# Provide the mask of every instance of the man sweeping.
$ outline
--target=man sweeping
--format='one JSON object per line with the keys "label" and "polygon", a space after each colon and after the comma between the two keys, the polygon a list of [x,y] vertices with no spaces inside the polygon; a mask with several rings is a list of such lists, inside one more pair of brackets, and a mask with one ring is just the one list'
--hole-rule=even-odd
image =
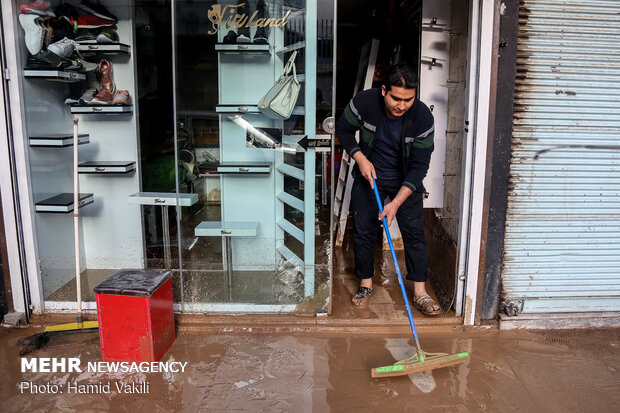
{"label": "man sweeping", "polygon": [[[407,272],[406,280],[413,281],[414,291],[413,306],[428,316],[440,314],[440,307],[426,292],[428,265],[428,250],[423,230],[422,214],[424,189],[422,182],[429,168],[430,158],[434,148],[434,118],[429,108],[416,97],[417,77],[409,66],[397,65],[390,68],[383,86],[361,92],[352,99],[337,123],[336,134],[343,147],[356,162],[353,172],[354,181],[351,194],[354,217],[354,240],[355,272],[360,281],[360,286],[352,298],[352,304],[357,307],[367,306],[371,295],[377,232],[382,218],[386,218],[388,226],[396,216],[404,242]],[[372,186],[375,177],[381,199],[391,198],[380,215]],[[359,144],[354,137],[358,130],[360,134]]]}

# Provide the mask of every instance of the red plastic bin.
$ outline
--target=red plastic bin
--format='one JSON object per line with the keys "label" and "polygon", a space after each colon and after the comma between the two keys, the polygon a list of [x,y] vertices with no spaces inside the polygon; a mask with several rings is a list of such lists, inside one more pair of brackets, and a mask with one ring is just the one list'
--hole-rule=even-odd
{"label": "red plastic bin", "polygon": [[127,361],[131,362],[160,361],[175,339],[175,332],[171,272],[163,270],[120,270],[101,283],[95,288],[102,358],[103,361]]}

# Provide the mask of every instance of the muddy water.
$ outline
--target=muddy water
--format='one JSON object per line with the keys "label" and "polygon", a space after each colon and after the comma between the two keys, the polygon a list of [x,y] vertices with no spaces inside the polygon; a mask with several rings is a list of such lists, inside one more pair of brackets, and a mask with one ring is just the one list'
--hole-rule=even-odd
{"label": "muddy water", "polygon": [[[401,336],[387,337],[372,335],[181,335],[163,360],[190,362],[184,373],[20,373],[16,339],[36,331],[0,329],[0,371],[5,379],[0,382],[0,412],[78,411],[151,412],[237,411],[354,412],[378,411],[435,412],[620,412],[620,330],[567,331],[563,332],[501,332],[497,331],[425,335],[421,341],[428,351],[458,352],[470,351],[472,355],[466,364],[408,376],[379,379],[370,379],[370,369],[410,356],[412,352],[412,340]],[[97,335],[83,334],[52,340],[49,347],[32,354],[37,357],[80,357],[83,363],[101,360]],[[23,380],[39,384],[51,383],[65,389],[67,383],[113,383],[110,394],[20,394],[19,385]],[[148,383],[148,394],[119,394],[113,387],[117,383]]]}

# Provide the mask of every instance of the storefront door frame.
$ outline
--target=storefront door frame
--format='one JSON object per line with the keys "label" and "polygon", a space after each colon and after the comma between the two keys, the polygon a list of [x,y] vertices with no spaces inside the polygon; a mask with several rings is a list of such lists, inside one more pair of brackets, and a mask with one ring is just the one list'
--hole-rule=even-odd
{"label": "storefront door frame", "polygon": [[[44,309],[44,300],[35,239],[33,202],[29,182],[29,163],[25,132],[25,113],[20,91],[22,91],[19,60],[21,56],[16,36],[19,32],[16,20],[17,13],[13,2],[1,2],[3,53],[2,96],[7,98],[2,100],[0,110],[4,115],[5,120],[0,128],[0,162],[11,167],[0,175],[4,220],[13,303],[16,312],[25,312],[29,304],[30,310],[34,313],[42,313]],[[22,280],[27,279],[27,285]]]}
{"label": "storefront door frame", "polygon": [[480,262],[485,252],[482,247],[483,227],[485,216],[484,210],[488,145],[491,134],[489,118],[492,98],[491,93],[494,75],[493,66],[496,22],[495,17],[496,9],[495,0],[470,0],[470,11],[467,85],[466,122],[465,126],[466,140],[463,152],[463,159],[458,249],[458,280],[455,307],[456,314],[462,316],[464,325],[474,325],[477,319],[478,296],[480,295]]}

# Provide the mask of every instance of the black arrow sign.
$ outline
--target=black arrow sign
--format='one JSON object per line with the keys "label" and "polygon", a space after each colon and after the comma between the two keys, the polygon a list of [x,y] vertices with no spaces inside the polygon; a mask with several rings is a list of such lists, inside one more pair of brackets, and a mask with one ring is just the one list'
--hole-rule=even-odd
{"label": "black arrow sign", "polygon": [[298,140],[298,144],[306,150],[309,148],[330,147],[331,145],[331,139],[308,139],[307,135],[306,134],[299,142]]}

